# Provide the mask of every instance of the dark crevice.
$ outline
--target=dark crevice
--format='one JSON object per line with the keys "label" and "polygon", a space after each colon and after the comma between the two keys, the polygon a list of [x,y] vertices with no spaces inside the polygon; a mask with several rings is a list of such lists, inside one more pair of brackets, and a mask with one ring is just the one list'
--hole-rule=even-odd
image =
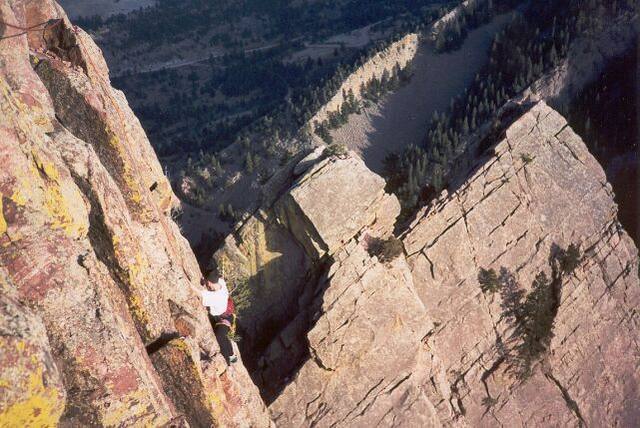
{"label": "dark crevice", "polygon": [[571,398],[571,396],[566,388],[562,386],[558,379],[555,378],[551,372],[547,372],[549,373],[545,373],[545,377],[554,383],[557,388],[559,389],[567,406],[574,414],[578,420],[580,427],[586,427],[587,425],[584,419],[581,414],[579,407],[576,401]]}
{"label": "dark crevice", "polygon": [[164,347],[172,340],[179,338],[181,336],[177,333],[163,333],[160,337],[152,342],[145,346],[148,355],[152,355]]}
{"label": "dark crevice", "polygon": [[401,379],[387,391],[387,395],[388,393],[389,395],[403,383],[409,379],[411,377],[412,373],[409,373],[409,374],[405,376]]}

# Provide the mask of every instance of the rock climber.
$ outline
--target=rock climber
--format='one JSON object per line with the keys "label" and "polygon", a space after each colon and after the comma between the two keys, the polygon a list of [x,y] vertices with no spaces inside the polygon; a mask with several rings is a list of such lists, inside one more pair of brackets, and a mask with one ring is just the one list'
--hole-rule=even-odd
{"label": "rock climber", "polygon": [[227,287],[225,280],[221,277],[216,281],[212,281],[207,277],[203,277],[200,284],[207,289],[202,291],[202,301],[204,306],[208,308],[209,314],[209,318],[211,322],[222,353],[229,364],[237,363],[237,356],[235,355],[229,334],[234,332],[236,319],[234,304]]}

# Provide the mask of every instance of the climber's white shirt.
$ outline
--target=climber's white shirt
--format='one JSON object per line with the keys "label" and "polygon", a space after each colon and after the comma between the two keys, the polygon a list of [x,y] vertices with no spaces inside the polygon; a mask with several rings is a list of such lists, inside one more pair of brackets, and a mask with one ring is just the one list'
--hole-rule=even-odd
{"label": "climber's white shirt", "polygon": [[222,314],[226,311],[228,302],[229,293],[227,288],[224,283],[220,282],[221,288],[217,291],[213,291],[203,290],[202,295],[203,305],[209,308],[210,313],[214,316],[218,316]]}

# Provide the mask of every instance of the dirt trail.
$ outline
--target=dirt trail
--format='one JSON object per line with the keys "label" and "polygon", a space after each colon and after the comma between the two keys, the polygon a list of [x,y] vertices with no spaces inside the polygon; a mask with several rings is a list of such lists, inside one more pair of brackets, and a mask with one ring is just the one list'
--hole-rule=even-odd
{"label": "dirt trail", "polygon": [[511,20],[511,14],[505,14],[497,17],[490,23],[472,31],[460,49],[451,53],[437,54],[425,43],[421,45],[412,63],[413,77],[408,84],[388,96],[381,102],[364,110],[361,114],[351,116],[347,124],[332,132],[335,141],[346,145],[360,154],[369,168],[376,172],[381,172],[383,160],[388,153],[401,151],[407,145],[420,143],[425,135],[427,126],[435,111],[443,112],[448,108],[451,98],[461,94],[472,81],[487,59],[487,52],[495,34]]}

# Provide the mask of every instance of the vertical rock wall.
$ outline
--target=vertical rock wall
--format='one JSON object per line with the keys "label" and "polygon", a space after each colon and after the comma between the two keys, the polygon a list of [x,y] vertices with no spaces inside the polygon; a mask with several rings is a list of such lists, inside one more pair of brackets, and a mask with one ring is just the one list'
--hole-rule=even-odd
{"label": "vertical rock wall", "polygon": [[[0,424],[15,423],[14,414],[30,405],[35,413],[49,413],[52,425],[61,414],[60,423],[75,425],[163,425],[187,414],[192,425],[267,426],[271,423],[260,398],[242,366],[226,367],[198,295],[200,272],[191,250],[169,215],[175,197],[142,128],[121,93],[110,86],[107,67],[98,48],[82,30],[74,28],[54,1],[13,0],[0,3],[0,20],[18,27],[35,27],[28,35],[19,35],[0,41],[0,158],[4,166],[0,172],[0,263],[8,278],[2,285],[7,317],[30,317],[44,328],[22,334],[40,349],[34,358],[49,361],[48,376],[61,380],[49,382],[50,390],[25,392],[0,383],[12,399],[0,402]],[[190,393],[199,398],[185,402],[178,392],[180,385],[191,385]],[[21,33],[17,29],[3,25],[3,36]],[[46,392],[50,404],[33,400]],[[175,349],[183,350],[184,358],[175,355]],[[25,366],[25,370],[42,370]]]}

